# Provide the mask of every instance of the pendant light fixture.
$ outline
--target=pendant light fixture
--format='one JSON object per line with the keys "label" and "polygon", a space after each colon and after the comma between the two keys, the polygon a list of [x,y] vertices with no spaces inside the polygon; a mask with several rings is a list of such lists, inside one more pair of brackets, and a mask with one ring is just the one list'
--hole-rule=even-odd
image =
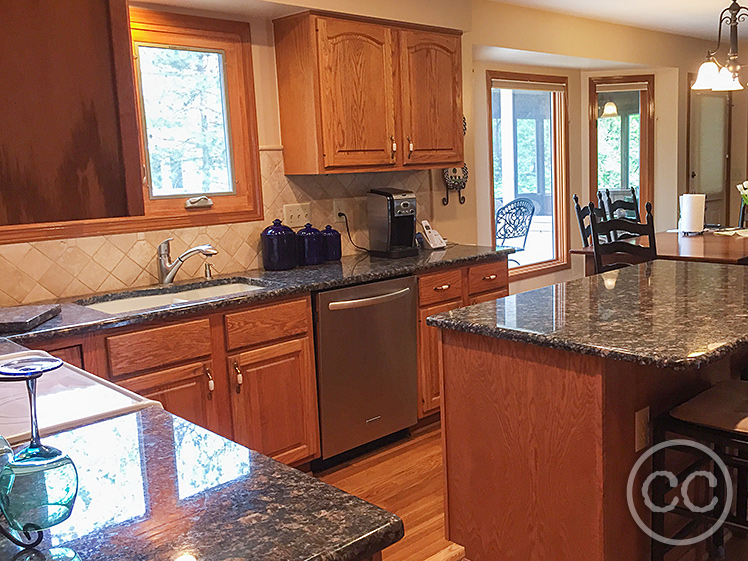
{"label": "pendant light fixture", "polygon": [[[692,86],[692,90],[731,91],[743,90],[738,78],[740,69],[738,59],[738,24],[748,18],[748,8],[739,5],[737,0],[732,0],[731,5],[721,13],[718,30],[718,42],[716,48],[708,52],[706,60],[699,69],[696,82]],[[722,39],[722,25],[728,25],[730,33],[730,44],[726,63],[721,66],[715,56],[721,47]]]}
{"label": "pendant light fixture", "polygon": [[605,103],[600,118],[611,118],[619,116],[618,109],[616,105],[613,101],[609,101]]}

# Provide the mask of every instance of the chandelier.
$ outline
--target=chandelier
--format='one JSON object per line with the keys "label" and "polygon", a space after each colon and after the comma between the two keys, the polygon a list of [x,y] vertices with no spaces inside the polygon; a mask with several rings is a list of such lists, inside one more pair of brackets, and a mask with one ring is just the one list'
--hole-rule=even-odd
{"label": "chandelier", "polygon": [[[706,61],[700,66],[696,82],[692,85],[692,89],[697,90],[726,91],[735,91],[744,89],[738,78],[740,67],[738,60],[738,24],[746,20],[748,16],[748,8],[740,6],[736,0],[732,0],[732,4],[721,13],[718,31],[718,42],[715,49],[708,51]],[[722,39],[722,25],[728,25],[730,34],[730,44],[726,62],[723,66],[718,62],[715,56],[721,47]]]}

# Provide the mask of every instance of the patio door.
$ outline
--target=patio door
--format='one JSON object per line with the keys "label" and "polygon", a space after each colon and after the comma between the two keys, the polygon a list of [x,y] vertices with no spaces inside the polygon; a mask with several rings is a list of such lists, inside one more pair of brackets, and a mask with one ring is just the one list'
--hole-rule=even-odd
{"label": "patio door", "polygon": [[496,246],[513,246],[518,251],[510,257],[509,265],[513,276],[546,273],[549,269],[568,266],[568,241],[566,233],[567,200],[566,173],[567,119],[567,79],[563,77],[494,72],[488,71],[491,130],[491,165],[493,180],[494,234]]}

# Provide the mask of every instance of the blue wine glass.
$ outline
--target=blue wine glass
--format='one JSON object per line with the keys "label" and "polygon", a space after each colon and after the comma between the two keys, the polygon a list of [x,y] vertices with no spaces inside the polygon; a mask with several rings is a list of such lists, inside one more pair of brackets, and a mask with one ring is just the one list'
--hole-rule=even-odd
{"label": "blue wine glass", "polygon": [[78,484],[77,471],[70,457],[58,449],[41,444],[38,425],[36,381],[45,373],[61,367],[63,363],[60,359],[47,356],[33,356],[10,360],[0,364],[0,382],[11,381],[25,381],[29,396],[31,423],[31,439],[28,445],[20,450],[7,461],[0,472],[0,508],[13,529],[20,532],[39,531],[60,523],[69,517],[77,494]]}

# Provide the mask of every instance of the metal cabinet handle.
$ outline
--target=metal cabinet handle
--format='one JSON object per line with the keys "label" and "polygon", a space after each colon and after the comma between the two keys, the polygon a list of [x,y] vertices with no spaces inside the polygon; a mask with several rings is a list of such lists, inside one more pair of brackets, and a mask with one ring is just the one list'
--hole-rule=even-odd
{"label": "metal cabinet handle", "polygon": [[407,287],[391,293],[359,299],[340,301],[330,302],[327,307],[332,311],[359,308],[388,302],[404,296],[410,292],[410,288]]}
{"label": "metal cabinet handle", "polygon": [[214,378],[213,378],[209,367],[206,366],[204,370],[205,373],[208,379],[208,392],[209,390],[208,397],[207,395],[208,400],[212,400],[212,393],[215,389]]}
{"label": "metal cabinet handle", "polygon": [[241,387],[243,383],[243,376],[240,368],[236,360],[235,362],[234,360],[233,365],[234,369],[236,373],[236,380],[237,384],[236,391],[237,394],[241,393]]}
{"label": "metal cabinet handle", "polygon": [[483,275],[482,280],[487,281],[491,281],[496,279],[497,277],[497,275],[496,274],[492,274],[490,275],[484,276]]}
{"label": "metal cabinet handle", "polygon": [[408,158],[410,159],[413,153],[414,149],[414,144],[410,136],[407,136],[408,145],[409,147]]}
{"label": "metal cabinet handle", "polygon": [[451,286],[451,284],[445,284],[440,286],[436,286],[432,289],[435,291],[443,291],[448,290]]}
{"label": "metal cabinet handle", "polygon": [[391,148],[391,159],[394,159],[396,155],[397,149],[397,144],[394,136],[390,136]]}

